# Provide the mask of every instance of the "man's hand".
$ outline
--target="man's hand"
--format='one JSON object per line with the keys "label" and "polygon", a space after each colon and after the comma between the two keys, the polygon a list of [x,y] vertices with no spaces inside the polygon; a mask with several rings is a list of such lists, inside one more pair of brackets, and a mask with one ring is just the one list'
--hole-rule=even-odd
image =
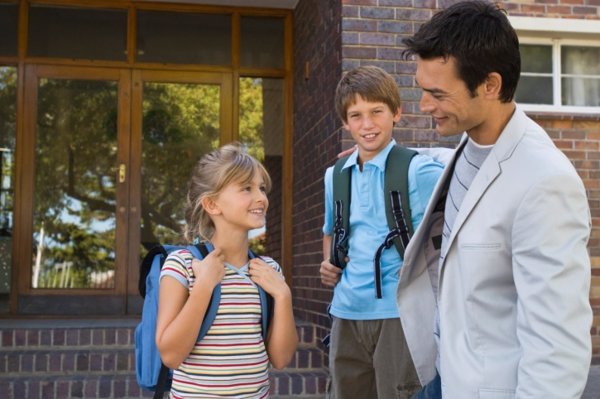
{"label": "man's hand", "polygon": [[322,285],[323,284],[330,287],[334,287],[337,283],[339,281],[342,270],[338,267],[332,264],[331,264],[329,260],[325,260],[321,262],[320,272]]}
{"label": "man's hand", "polygon": [[345,156],[352,154],[357,148],[356,144],[348,149],[345,150],[337,154],[337,158],[339,159]]}

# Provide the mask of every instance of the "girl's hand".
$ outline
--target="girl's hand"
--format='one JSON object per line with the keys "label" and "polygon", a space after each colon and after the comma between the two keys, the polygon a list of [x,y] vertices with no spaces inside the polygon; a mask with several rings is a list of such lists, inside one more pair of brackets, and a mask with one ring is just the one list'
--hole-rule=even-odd
{"label": "girl's hand", "polygon": [[286,296],[291,296],[291,292],[282,275],[261,259],[259,258],[252,258],[249,263],[249,273],[251,280],[261,287],[275,299]]}
{"label": "girl's hand", "polygon": [[207,284],[211,289],[221,282],[225,274],[224,256],[220,249],[216,248],[208,254],[202,261],[195,258],[192,261],[192,267],[195,277],[196,285],[199,281],[205,288]]}

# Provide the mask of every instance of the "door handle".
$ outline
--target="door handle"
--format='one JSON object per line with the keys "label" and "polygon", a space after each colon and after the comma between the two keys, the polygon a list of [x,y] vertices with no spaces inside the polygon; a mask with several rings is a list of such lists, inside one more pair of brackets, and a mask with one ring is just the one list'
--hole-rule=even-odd
{"label": "door handle", "polygon": [[123,162],[119,165],[119,169],[118,178],[119,183],[124,183],[126,180],[126,166]]}

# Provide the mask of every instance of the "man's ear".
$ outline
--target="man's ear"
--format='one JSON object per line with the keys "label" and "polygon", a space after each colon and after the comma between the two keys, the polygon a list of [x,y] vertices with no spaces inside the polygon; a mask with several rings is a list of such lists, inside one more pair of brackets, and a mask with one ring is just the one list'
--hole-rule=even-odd
{"label": "man's ear", "polygon": [[487,77],[483,84],[484,96],[490,99],[496,99],[500,98],[500,92],[502,88],[502,78],[500,74],[496,72],[491,72]]}
{"label": "man's ear", "polygon": [[210,215],[217,215],[221,214],[221,211],[214,199],[210,197],[205,197],[201,199],[201,204],[204,210]]}

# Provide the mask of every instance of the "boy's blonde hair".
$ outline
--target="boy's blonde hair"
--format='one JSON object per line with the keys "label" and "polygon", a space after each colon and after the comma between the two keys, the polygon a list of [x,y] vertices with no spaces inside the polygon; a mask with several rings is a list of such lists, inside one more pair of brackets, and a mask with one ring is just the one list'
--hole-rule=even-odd
{"label": "boy's blonde hair", "polygon": [[203,156],[196,164],[188,187],[187,202],[185,213],[186,224],[184,228],[184,237],[189,243],[194,242],[196,238],[208,240],[213,236],[215,228],[213,221],[203,207],[201,202],[205,198],[216,198],[226,186],[232,183],[250,183],[257,172],[263,177],[267,192],[271,189],[271,180],[269,174],[261,163],[244,151],[239,143],[231,143],[223,146]]}
{"label": "boy's blonde hair", "polygon": [[356,103],[356,95],[360,96],[364,100],[370,102],[381,102],[386,104],[394,114],[401,105],[399,91],[397,84],[393,77],[381,68],[374,66],[361,66],[349,71],[342,77],[337,86],[335,97],[335,107],[338,115],[342,121],[347,122],[347,111],[350,106]]}

